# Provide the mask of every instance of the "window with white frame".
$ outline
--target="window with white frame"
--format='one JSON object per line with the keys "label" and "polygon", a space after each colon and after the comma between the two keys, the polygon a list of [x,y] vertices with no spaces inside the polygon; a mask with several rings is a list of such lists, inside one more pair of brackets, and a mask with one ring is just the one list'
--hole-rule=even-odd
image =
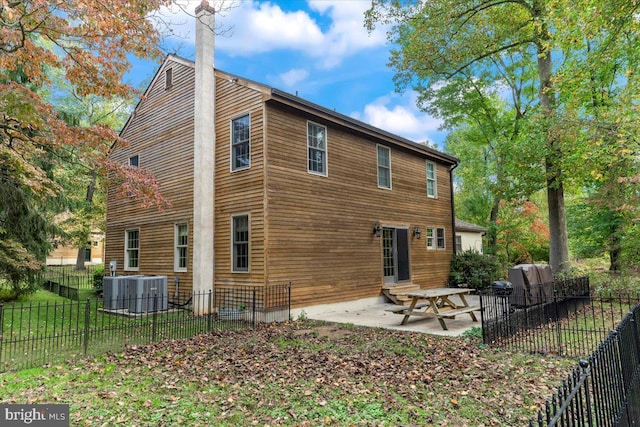
{"label": "window with white frame", "polygon": [[460,235],[456,235],[456,251],[457,253],[461,253],[462,251],[462,236]]}
{"label": "window with white frame", "polygon": [[391,157],[390,148],[382,145],[377,145],[377,163],[378,183],[378,187],[383,188],[390,189],[392,188],[391,165]]}
{"label": "window with white frame", "polygon": [[129,166],[138,167],[139,165],[139,157],[138,155],[134,155],[129,158]]}
{"label": "window with white frame", "polygon": [[250,166],[250,117],[249,114],[232,120],[231,125],[231,170],[234,171],[249,168]]}
{"label": "window with white frame", "polygon": [[124,270],[130,270],[137,271],[139,267],[139,263],[140,237],[139,229],[131,229],[125,231],[125,249]]}
{"label": "window with white frame", "polygon": [[325,176],[327,176],[327,130],[325,126],[322,126],[312,122],[308,122],[308,172]]}
{"label": "window with white frame", "polygon": [[187,271],[188,253],[188,227],[187,223],[179,223],[175,225],[175,242],[174,265],[174,271]]}
{"label": "window with white frame", "polygon": [[436,231],[436,239],[437,249],[445,249],[445,229],[443,228],[437,228]]}
{"label": "window with white frame", "polygon": [[430,227],[427,227],[425,231],[426,231],[426,243],[427,249],[435,249],[435,232],[434,228]]}
{"label": "window with white frame", "polygon": [[426,166],[426,171],[427,193],[428,197],[437,198],[437,184],[436,171],[436,167],[435,163],[427,161]]}
{"label": "window with white frame", "polygon": [[237,272],[249,272],[249,216],[245,214],[245,215],[232,216],[232,271]]}

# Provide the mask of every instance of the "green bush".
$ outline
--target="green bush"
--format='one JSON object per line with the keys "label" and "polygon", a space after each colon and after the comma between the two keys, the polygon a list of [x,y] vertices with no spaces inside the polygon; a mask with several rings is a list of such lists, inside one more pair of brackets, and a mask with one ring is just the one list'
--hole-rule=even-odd
{"label": "green bush", "polygon": [[99,265],[94,269],[93,276],[93,282],[94,292],[99,293],[101,293],[103,289],[104,266],[105,265]]}
{"label": "green bush", "polygon": [[493,281],[500,279],[501,277],[505,277],[502,265],[497,257],[483,254],[473,251],[469,251],[454,255],[452,259],[448,284],[452,287],[467,287],[478,290],[489,287]]}

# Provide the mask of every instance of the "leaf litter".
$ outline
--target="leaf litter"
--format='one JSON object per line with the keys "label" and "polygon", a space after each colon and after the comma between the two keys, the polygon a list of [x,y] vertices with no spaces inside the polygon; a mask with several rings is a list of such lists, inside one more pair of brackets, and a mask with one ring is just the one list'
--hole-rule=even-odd
{"label": "leaf litter", "polygon": [[[576,361],[550,357],[521,355],[480,348],[479,342],[469,338],[445,338],[410,332],[299,321],[259,326],[252,330],[218,331],[189,338],[129,347],[123,351],[84,361],[70,368],[43,370],[21,386],[13,385],[13,396],[2,396],[0,402],[70,402],[72,425],[256,425],[263,426],[296,425],[394,426],[399,425],[469,426],[493,426],[524,425]],[[0,374],[0,386],[4,387],[17,373]]]}

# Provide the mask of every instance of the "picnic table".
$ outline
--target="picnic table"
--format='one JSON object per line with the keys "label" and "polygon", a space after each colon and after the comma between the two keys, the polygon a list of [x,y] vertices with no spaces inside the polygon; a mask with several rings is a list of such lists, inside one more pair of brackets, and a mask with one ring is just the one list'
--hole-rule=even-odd
{"label": "picnic table", "polygon": [[[439,322],[443,330],[448,330],[444,318],[455,318],[455,316],[463,314],[469,314],[474,323],[478,321],[474,312],[480,310],[480,306],[474,305],[469,305],[465,296],[469,294],[472,290],[461,288],[436,288],[434,289],[424,289],[398,294],[411,297],[411,302],[408,307],[404,306],[390,309],[388,311],[404,315],[401,325],[407,324],[410,316],[425,317],[435,315]],[[462,304],[458,304],[451,300],[452,296],[457,296]]]}

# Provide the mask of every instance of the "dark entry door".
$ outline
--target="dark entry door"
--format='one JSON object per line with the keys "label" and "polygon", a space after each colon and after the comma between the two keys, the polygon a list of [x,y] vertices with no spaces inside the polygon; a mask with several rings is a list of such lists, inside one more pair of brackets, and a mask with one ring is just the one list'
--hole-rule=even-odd
{"label": "dark entry door", "polygon": [[383,259],[384,283],[394,283],[402,281],[406,281],[410,279],[409,253],[408,244],[408,229],[384,227],[383,230]]}
{"label": "dark entry door", "polygon": [[408,229],[396,229],[397,245],[397,281],[406,281],[410,279],[409,259],[408,236]]}

